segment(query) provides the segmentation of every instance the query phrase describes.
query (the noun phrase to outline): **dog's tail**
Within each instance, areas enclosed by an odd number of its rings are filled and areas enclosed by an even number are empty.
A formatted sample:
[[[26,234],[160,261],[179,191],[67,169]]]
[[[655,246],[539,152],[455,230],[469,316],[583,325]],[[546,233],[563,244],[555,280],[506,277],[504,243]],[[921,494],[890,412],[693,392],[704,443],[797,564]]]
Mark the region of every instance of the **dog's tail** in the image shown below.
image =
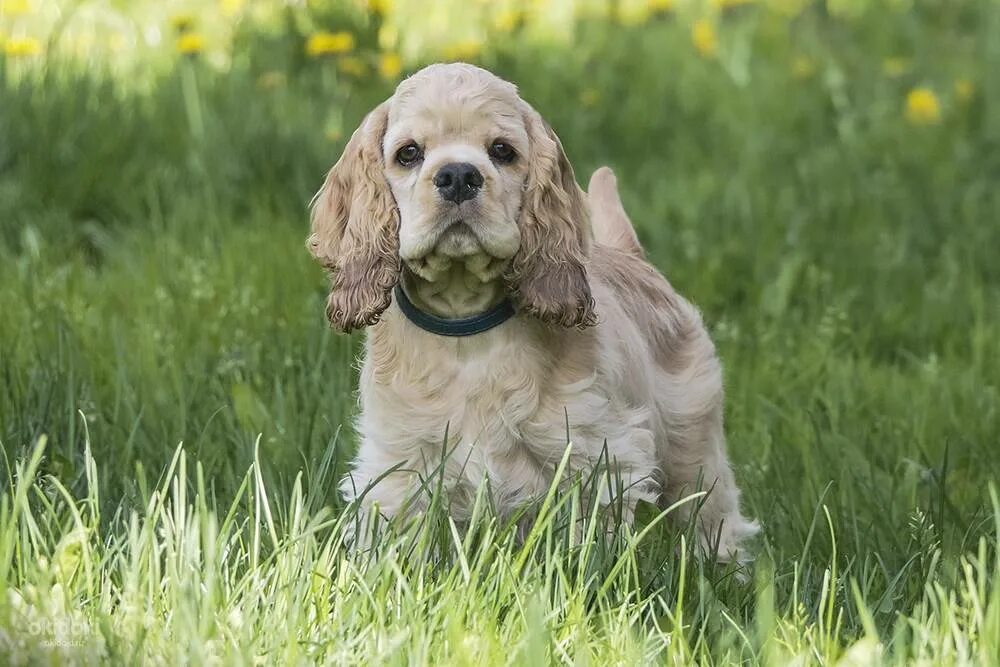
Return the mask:
[[[590,203],[592,223],[596,241],[601,244],[641,256],[643,252],[631,222],[623,207],[618,193],[616,177],[609,167],[604,166],[596,170],[592,176],[588,188],[588,198]]]

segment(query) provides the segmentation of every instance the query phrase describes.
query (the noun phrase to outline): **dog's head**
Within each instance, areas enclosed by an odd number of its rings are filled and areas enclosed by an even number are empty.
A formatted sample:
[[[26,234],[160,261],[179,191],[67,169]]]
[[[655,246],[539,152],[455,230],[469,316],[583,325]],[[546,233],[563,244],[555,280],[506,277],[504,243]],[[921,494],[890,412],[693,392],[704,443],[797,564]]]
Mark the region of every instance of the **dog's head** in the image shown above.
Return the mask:
[[[332,326],[345,332],[374,323],[387,306],[404,266],[425,281],[436,281],[443,266],[458,260],[481,281],[503,280],[520,311],[556,325],[582,327],[594,324],[593,302],[584,267],[592,238],[587,206],[558,138],[536,112],[518,96],[515,86],[479,68],[465,64],[431,65],[401,83],[393,96],[369,113],[354,134],[314,200],[309,250],[332,274],[332,289],[326,310]]]

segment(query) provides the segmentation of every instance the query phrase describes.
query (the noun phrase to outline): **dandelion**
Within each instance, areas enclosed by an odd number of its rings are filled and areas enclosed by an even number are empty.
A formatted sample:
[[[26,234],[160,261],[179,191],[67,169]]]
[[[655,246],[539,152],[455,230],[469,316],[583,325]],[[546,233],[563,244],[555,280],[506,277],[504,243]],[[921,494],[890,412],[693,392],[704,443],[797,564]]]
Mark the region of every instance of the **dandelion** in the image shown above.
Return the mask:
[[[800,55],[795,58],[792,63],[791,68],[793,78],[800,80],[808,80],[816,73],[816,64],[812,58]]]
[[[364,77],[367,73],[368,68],[365,62],[359,58],[352,56],[345,56],[338,59],[336,64],[338,71],[346,75],[358,78]]]
[[[712,57],[717,51],[717,35],[714,24],[707,19],[699,19],[693,24],[691,32],[691,38],[695,48],[702,57]]]
[[[187,32],[178,37],[176,44],[176,49],[178,53],[185,55],[195,55],[202,52],[205,46],[205,40],[203,36],[197,33],[191,32]]]
[[[398,77],[402,70],[402,59],[397,53],[391,52],[380,54],[378,66],[379,72],[382,77],[388,80],[394,80]]]
[[[910,59],[897,56],[884,59],[882,66],[882,70],[885,75],[891,78],[897,78],[904,75],[909,71],[911,64]]]
[[[970,80],[962,78],[955,81],[954,86],[955,97],[962,103],[967,103],[971,101],[975,93],[975,88],[973,83]]]
[[[378,32],[377,39],[379,47],[384,50],[393,50],[396,46],[399,36],[399,31],[396,26],[388,24],[384,24],[379,27]]]
[[[924,87],[913,88],[908,94],[905,103],[905,117],[912,125],[928,125],[935,124],[940,121],[941,115],[940,103],[936,95],[931,89]]]
[[[497,14],[493,21],[493,25],[499,32],[508,33],[515,31],[523,24],[524,17],[522,12],[518,10],[506,9]]]
[[[12,57],[28,57],[40,54],[42,51],[41,43],[36,39],[29,37],[16,37],[7,39],[3,44],[3,50],[6,55]]]
[[[652,13],[665,13],[674,10],[676,6],[676,0],[647,0],[646,7]]]
[[[0,13],[9,17],[19,16],[28,14],[31,10],[31,3],[27,0],[2,0],[0,3]]]
[[[352,33],[346,32],[320,32],[312,35],[308,38],[306,45],[306,53],[312,57],[320,57],[325,55],[346,53],[354,49],[355,43],[355,39]]]
[[[232,17],[238,14],[243,8],[245,4],[245,0],[219,0],[219,3],[222,14],[227,17]]]
[[[617,6],[617,11],[616,18],[622,25],[629,26],[639,25],[648,19],[648,10],[640,5],[625,4]]]
[[[389,14],[392,10],[392,0],[368,0],[368,6],[370,11],[376,15],[385,16]]]
[[[466,39],[447,46],[443,49],[443,55],[446,60],[455,61],[468,61],[476,59],[480,54],[482,50],[482,44],[479,40],[473,39]]]

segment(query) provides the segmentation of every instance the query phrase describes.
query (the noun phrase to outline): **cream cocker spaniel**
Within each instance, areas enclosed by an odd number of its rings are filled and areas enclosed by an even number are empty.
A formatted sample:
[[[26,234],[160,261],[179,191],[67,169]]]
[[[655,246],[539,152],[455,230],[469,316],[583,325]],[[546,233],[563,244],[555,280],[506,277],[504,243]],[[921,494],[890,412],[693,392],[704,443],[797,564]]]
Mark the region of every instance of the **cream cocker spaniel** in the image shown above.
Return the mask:
[[[648,262],[619,199],[612,171],[599,168],[584,194],[556,135],[511,84],[471,64],[430,65],[402,82],[391,97],[367,114],[314,199],[308,248],[332,275],[326,315],[335,328],[344,331],[369,327],[360,376],[359,452],[341,488],[346,497],[389,516],[422,508],[424,481],[439,473],[457,519],[467,518],[479,484],[488,479],[497,510],[506,515],[546,493],[570,440],[569,468],[585,476],[609,460],[627,510],[640,500],[663,504],[700,489],[708,491],[698,514],[704,545],[724,560],[741,556],[740,542],[758,529],[739,512],[739,492],[724,449],[722,370],[699,314]],[[603,503],[616,494],[605,490]]]

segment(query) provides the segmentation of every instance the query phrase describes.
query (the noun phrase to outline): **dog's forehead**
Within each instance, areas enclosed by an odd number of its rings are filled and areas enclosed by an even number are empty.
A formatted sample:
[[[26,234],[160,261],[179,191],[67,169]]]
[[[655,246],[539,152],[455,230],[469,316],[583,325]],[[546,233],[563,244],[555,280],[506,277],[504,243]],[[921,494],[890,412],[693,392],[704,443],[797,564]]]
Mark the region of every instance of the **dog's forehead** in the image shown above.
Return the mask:
[[[520,99],[514,85],[481,68],[460,63],[428,66],[400,83],[391,101],[388,120],[390,126],[405,122],[431,122],[439,132],[471,129],[474,125],[520,123]]]
[[[402,102],[427,95],[462,99],[485,96],[513,103],[518,99],[517,89],[515,85],[482,68],[464,63],[450,63],[446,64],[435,64],[427,66],[400,82],[395,92],[395,98]]]

